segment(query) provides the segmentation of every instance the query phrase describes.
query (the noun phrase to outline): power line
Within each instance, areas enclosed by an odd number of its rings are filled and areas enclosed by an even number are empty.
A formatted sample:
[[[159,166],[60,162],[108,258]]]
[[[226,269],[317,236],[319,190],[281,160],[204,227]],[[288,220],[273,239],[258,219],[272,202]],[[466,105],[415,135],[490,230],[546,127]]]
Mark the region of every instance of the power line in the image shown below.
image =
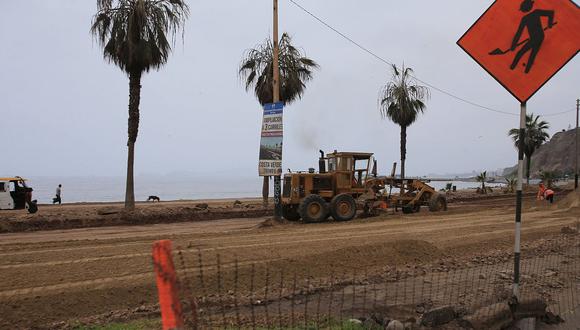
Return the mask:
[[[298,3],[294,0],[288,0],[294,5],[326,27],[334,32],[355,46],[376,59],[390,66],[394,66],[395,65],[362,45],[334,27],[329,24],[319,17]],[[513,116],[519,116],[518,114],[500,110],[485,106],[456,95],[423,80],[414,75],[412,75],[416,80],[441,93],[461,102],[463,102],[475,107],[488,111]],[[556,116],[568,113],[577,110],[575,109],[555,113],[542,115],[545,116]]]
[[[577,111],[575,110],[577,109],[573,108],[572,109],[560,112],[548,114],[542,115],[545,117],[549,117],[556,116],[573,112]]]

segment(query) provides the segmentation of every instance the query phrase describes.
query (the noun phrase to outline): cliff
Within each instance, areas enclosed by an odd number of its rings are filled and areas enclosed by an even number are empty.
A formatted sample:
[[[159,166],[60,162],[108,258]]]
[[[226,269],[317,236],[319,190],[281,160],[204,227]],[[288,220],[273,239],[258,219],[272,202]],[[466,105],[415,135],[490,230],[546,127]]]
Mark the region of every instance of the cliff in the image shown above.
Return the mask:
[[[541,170],[556,172],[563,174],[573,174],[575,167],[575,129],[556,133],[549,141],[536,150],[532,157],[531,166],[531,177],[537,177]],[[504,176],[508,176],[516,171],[517,171],[517,164],[516,166],[504,169]]]

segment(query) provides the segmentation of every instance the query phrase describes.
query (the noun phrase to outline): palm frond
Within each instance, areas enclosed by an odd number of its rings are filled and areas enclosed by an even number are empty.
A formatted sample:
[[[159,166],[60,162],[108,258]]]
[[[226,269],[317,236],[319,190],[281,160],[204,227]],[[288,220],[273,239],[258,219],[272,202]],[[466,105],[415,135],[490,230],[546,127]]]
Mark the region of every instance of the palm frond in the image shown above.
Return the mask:
[[[183,31],[183,26],[189,14],[189,8],[183,0],[97,0],[97,10],[90,30],[92,35],[97,39],[103,48],[105,58],[115,64],[128,73],[133,72],[142,72],[157,69],[166,63],[175,40],[175,36],[178,31]]]
[[[319,67],[315,61],[302,55],[300,51],[291,43],[292,39],[287,33],[283,33],[279,41],[279,57],[278,61],[280,73],[280,100],[286,104],[290,104],[301,97],[305,91],[307,82],[311,80],[313,76],[313,70]],[[271,103],[273,100],[273,42],[268,38],[261,44],[252,49],[247,50],[240,64],[238,72],[240,78],[244,83],[247,90],[253,87],[255,95],[261,104]]]
[[[387,118],[399,125],[403,127],[409,126],[417,120],[419,113],[423,113],[426,108],[425,101],[430,98],[430,93],[428,88],[418,84],[412,75],[413,71],[412,68],[402,66],[400,70],[396,65],[392,65],[392,79],[380,90],[378,103],[380,112],[383,118]]]
[[[549,139],[549,135],[547,131],[549,128],[549,124],[545,121],[540,121],[540,116],[532,113],[526,115],[526,125],[523,142],[524,152],[527,157],[531,157],[535,150],[545,143]],[[514,142],[515,147],[519,148],[520,143],[519,128],[513,128],[508,131],[508,136],[510,136]]]

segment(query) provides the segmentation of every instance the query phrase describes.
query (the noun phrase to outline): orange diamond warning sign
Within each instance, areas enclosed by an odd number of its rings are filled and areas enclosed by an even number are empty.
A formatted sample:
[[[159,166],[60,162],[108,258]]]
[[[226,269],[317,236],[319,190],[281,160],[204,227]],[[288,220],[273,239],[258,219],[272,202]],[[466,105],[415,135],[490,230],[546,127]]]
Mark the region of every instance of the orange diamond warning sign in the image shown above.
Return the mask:
[[[580,46],[580,7],[571,0],[496,0],[490,7],[460,39],[457,43],[466,52],[515,97],[521,102],[525,102],[578,53]]]

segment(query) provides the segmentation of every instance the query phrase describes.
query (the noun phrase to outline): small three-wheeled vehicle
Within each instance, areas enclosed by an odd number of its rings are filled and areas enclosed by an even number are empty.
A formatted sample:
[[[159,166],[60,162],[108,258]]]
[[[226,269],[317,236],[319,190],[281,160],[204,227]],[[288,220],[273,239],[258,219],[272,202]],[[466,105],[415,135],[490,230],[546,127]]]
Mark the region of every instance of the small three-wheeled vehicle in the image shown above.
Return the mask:
[[[0,177],[0,210],[11,209],[27,209],[29,213],[36,213],[38,209],[36,200],[32,200],[32,193],[33,189],[27,186],[24,178],[17,176],[13,177],[6,177],[4,178]]]

